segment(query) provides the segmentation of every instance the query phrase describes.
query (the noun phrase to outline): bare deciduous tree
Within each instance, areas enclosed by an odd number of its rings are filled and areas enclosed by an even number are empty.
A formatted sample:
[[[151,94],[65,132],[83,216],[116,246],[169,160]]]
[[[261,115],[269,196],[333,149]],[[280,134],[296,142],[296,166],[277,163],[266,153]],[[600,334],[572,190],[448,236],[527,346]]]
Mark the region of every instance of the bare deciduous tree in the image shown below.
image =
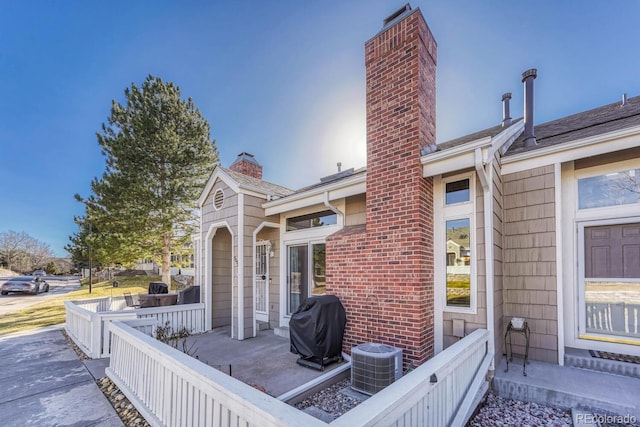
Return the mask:
[[[25,272],[30,271],[35,268],[44,267],[54,256],[54,255],[49,245],[36,239],[24,232],[7,231],[5,232],[0,232],[0,257],[6,265],[9,270]]]

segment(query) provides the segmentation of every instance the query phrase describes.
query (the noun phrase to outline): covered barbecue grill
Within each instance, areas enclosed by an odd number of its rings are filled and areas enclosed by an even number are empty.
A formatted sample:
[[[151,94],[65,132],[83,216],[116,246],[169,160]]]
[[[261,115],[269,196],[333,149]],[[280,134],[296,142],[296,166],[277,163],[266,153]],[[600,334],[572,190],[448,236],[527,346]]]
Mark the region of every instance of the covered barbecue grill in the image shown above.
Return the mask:
[[[289,325],[291,352],[302,356],[297,360],[298,364],[316,369],[323,370],[325,365],[341,360],[343,336],[346,323],[346,316],[345,311],[339,299],[333,295],[310,297],[292,314]]]

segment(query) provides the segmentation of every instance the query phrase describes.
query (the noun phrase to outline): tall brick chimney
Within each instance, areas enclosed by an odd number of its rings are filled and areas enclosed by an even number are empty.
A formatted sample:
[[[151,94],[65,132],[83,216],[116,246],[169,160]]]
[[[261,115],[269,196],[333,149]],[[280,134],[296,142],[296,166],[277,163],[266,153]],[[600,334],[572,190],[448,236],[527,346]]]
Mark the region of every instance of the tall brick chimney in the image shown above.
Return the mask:
[[[229,169],[236,172],[253,177],[262,180],[262,166],[255,160],[254,155],[246,152],[241,152],[238,156],[235,161],[230,165]]]
[[[434,355],[433,240],[433,215],[432,180],[423,178],[420,155],[435,150],[435,93],[436,43],[420,11],[407,5],[385,20],[382,30],[365,44],[367,123],[366,227],[347,227],[327,239],[327,291],[339,296],[346,309],[348,321],[345,333],[344,350],[349,352],[352,346],[365,342],[380,342],[404,348],[405,365],[419,365]]]

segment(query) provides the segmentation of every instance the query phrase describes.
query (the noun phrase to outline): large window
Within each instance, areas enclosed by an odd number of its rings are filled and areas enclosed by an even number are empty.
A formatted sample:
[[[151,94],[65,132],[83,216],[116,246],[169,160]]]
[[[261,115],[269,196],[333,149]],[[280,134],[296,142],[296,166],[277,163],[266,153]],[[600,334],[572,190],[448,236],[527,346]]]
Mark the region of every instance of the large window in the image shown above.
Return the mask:
[[[474,239],[474,218],[473,187],[472,174],[463,178],[444,180],[444,187],[443,225],[445,230],[440,245],[445,248],[443,261],[446,266],[444,281],[446,292],[445,310],[462,311],[468,312],[475,310],[475,278],[473,272],[475,260]]]

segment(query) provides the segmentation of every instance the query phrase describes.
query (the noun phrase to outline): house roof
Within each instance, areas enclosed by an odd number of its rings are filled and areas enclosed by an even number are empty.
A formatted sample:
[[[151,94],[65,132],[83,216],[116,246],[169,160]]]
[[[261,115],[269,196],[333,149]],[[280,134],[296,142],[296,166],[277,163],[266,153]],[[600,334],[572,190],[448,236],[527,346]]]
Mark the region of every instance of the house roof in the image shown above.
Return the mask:
[[[294,191],[285,187],[262,180],[240,173],[234,171],[224,167],[217,166],[242,187],[260,191],[266,194],[273,195],[279,197],[283,197],[294,193]]]
[[[509,127],[509,126],[503,127],[501,124],[479,131],[451,140],[440,143],[437,146],[439,151],[450,149],[456,147],[475,141],[485,138],[489,137],[493,138]],[[519,119],[514,119],[510,126],[522,120],[521,118]]]
[[[325,186],[332,185],[337,183],[359,175],[362,175],[366,173],[366,167],[362,167],[354,170],[353,168],[325,177],[321,178],[320,182],[315,184],[310,185],[297,190],[293,194],[303,193],[311,190],[318,189]]]
[[[621,101],[538,125],[534,126],[534,132],[538,144],[531,147],[523,147],[524,135],[522,135],[514,142],[506,153],[506,156],[556,145],[640,125],[640,96],[627,99],[626,105],[622,106]]]
[[[304,187],[288,195],[278,199],[269,201],[263,204],[266,210],[267,215],[271,215],[319,204],[325,204],[332,200],[343,198],[366,192],[366,167],[357,169],[350,169],[322,178],[320,182],[309,186]]]

